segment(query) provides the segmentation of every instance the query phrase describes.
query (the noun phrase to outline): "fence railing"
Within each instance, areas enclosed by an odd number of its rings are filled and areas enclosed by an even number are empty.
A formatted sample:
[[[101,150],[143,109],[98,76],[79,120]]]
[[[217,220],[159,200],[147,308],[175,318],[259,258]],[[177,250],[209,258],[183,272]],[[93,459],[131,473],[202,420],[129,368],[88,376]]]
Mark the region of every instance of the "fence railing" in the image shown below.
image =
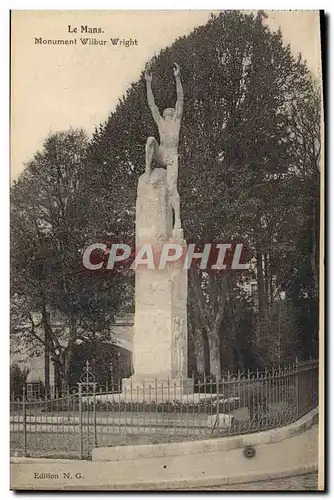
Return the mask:
[[[116,392],[98,385],[88,363],[77,386],[62,393],[61,397],[28,400],[25,394],[11,402],[10,428],[12,453],[32,456],[75,457],[88,458],[93,447],[105,446],[167,442],[251,433],[286,425],[293,422],[318,405],[318,361],[308,361],[251,372],[234,374],[227,373],[224,377],[193,377],[190,394],[183,394],[184,381],[169,380],[162,382],[156,380],[124,388],[123,392]]]

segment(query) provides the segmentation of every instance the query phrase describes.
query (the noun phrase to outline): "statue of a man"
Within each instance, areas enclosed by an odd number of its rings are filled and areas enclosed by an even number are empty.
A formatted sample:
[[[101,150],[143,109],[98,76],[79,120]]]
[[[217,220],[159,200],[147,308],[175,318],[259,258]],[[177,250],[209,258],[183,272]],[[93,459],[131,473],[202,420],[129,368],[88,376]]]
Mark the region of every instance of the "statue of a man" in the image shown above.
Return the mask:
[[[151,165],[154,156],[157,162],[167,168],[167,180],[169,197],[174,211],[175,218],[174,225],[174,229],[181,229],[180,210],[180,199],[177,188],[178,170],[178,147],[180,127],[183,109],[183,90],[180,77],[180,68],[178,64],[174,62],[174,73],[176,84],[177,100],[175,108],[168,108],[163,111],[163,116],[160,115],[159,110],[155,103],[151,85],[152,79],[152,75],[145,72],[145,76],[147,87],[147,99],[154,120],[158,127],[160,138],[160,146],[154,137],[148,137],[146,145],[146,167],[145,171],[148,178],[151,174]]]

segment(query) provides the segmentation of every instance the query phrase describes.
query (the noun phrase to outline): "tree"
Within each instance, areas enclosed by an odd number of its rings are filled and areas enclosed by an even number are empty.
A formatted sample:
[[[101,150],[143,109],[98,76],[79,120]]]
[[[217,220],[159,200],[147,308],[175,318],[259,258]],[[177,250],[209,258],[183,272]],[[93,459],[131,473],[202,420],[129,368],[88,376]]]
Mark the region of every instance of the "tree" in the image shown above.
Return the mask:
[[[99,275],[86,273],[81,261],[83,252],[88,244],[85,229],[86,213],[82,206],[81,188],[86,179],[81,176],[88,140],[82,130],[71,130],[50,135],[44,142],[43,150],[34,156],[11,190],[11,251],[12,343],[32,355],[44,349],[46,362],[45,378],[46,390],[49,391],[49,356],[54,361],[59,380],[66,384],[68,379],[71,358],[74,346],[78,339],[93,341],[97,338],[110,340],[109,327],[121,300],[120,291],[123,286],[116,273],[113,280],[102,279]],[[53,324],[51,314],[55,312],[61,316],[61,322]]]
[[[149,65],[153,76],[153,89],[157,105],[161,110],[177,100],[171,75],[173,61],[180,62],[185,98],[179,156],[179,188],[181,199],[181,215],[187,241],[201,244],[205,242],[246,241],[250,258],[255,262],[255,268],[237,277],[239,283],[256,278],[258,285],[258,314],[261,325],[267,322],[273,306],[294,262],[295,241],[299,234],[299,221],[304,220],[305,205],[301,200],[301,193],[297,170],[300,163],[300,150],[291,131],[296,124],[296,113],[312,93],[313,83],[306,65],[301,59],[293,57],[289,46],[285,46],[280,31],[273,33],[263,24],[264,13],[260,12],[256,16],[229,10],[212,17],[206,25],[195,29],[189,36],[181,38],[152,59]],[[86,167],[90,174],[86,189],[88,204],[94,210],[98,199],[108,215],[101,222],[101,227],[109,228],[110,234],[134,242],[134,220],[137,179],[144,169],[144,146],[147,136],[156,130],[148,109],[142,75],[129,89],[107,121],[96,132],[89,148]],[[221,351],[226,343],[231,344],[229,366],[244,366],[246,345],[239,349],[235,325],[241,324],[235,312],[240,296],[234,277],[214,274],[194,268],[190,273],[189,325],[193,325],[192,342],[201,335],[205,352],[205,372],[208,368],[208,350],[210,354],[210,371],[220,373],[222,360]],[[90,234],[96,233],[96,228],[90,227]]]
[[[29,368],[25,367],[22,370],[17,363],[13,363],[10,367],[10,393],[13,398],[22,397],[26,382],[30,371]]]
[[[263,11],[256,15],[227,11],[211,17],[210,21],[153,57],[148,66],[153,75],[153,89],[158,107],[162,110],[176,102],[172,68],[174,60],[180,63],[185,96],[179,155],[179,188],[181,199],[181,216],[187,242],[197,244],[242,241],[247,244],[248,258],[255,265],[245,272],[224,274],[193,267],[189,272],[188,320],[193,372],[199,343],[204,347],[203,371],[219,374],[225,368],[242,370],[259,360],[274,359],[272,343],[265,340],[279,331],[278,302],[281,292],[285,290],[288,302],[282,307],[294,310],[285,316],[286,331],[294,331],[295,347],[304,334],[314,346],[317,333],[318,267],[319,147],[320,95],[302,57],[295,58],[283,41],[281,32],[271,32],[265,25]],[[67,380],[73,348],[78,339],[96,343],[110,337],[109,327],[115,312],[132,305],[134,286],[133,272],[122,270],[111,275],[87,273],[80,267],[82,252],[92,242],[124,242],[134,246],[135,234],[135,206],[138,177],[144,170],[144,146],[148,135],[156,135],[157,131],[146,102],[145,84],[142,73],[129,89],[107,121],[98,128],[89,144],[82,131],[72,131],[51,135],[12,189],[11,231],[12,257],[13,330],[15,338],[34,349],[42,347],[51,354],[63,380]],[[243,289],[252,279],[257,282],[257,309]],[[61,326],[55,327],[48,316],[50,309],[59,311],[65,319]],[[312,319],[311,326],[301,324],[306,311]],[[281,348],[282,356],[291,351]]]
[[[285,300],[276,300],[274,306],[270,309],[270,313],[265,325],[257,324],[258,334],[256,341],[256,349],[259,355],[260,366],[270,366],[293,362],[299,356],[301,347],[300,342],[300,337],[298,329],[298,323],[296,319],[296,312],[289,301]]]

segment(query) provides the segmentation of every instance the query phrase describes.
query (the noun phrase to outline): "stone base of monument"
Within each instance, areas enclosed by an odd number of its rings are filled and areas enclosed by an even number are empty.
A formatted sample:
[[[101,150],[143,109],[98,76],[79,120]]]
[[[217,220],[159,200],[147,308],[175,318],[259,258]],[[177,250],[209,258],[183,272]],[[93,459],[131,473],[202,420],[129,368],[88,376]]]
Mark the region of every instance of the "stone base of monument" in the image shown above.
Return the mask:
[[[141,402],[163,402],[187,399],[187,396],[194,394],[194,381],[190,378],[182,379],[168,378],[160,379],[145,377],[145,378],[135,375],[126,379],[122,379],[122,399],[125,398],[130,401]]]

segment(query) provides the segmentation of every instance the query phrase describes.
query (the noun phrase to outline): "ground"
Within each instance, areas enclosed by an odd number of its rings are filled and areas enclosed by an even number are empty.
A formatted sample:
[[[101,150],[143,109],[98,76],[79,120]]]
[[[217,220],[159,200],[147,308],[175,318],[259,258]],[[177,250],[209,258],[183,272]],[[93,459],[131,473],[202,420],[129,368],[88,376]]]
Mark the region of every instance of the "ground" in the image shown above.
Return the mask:
[[[206,488],[206,490],[229,490],[246,491],[251,490],[255,491],[276,490],[286,490],[305,491],[310,490],[312,491],[317,490],[318,473],[310,473],[310,474],[281,478],[265,481],[260,481],[236,485],[230,486],[219,486]]]

